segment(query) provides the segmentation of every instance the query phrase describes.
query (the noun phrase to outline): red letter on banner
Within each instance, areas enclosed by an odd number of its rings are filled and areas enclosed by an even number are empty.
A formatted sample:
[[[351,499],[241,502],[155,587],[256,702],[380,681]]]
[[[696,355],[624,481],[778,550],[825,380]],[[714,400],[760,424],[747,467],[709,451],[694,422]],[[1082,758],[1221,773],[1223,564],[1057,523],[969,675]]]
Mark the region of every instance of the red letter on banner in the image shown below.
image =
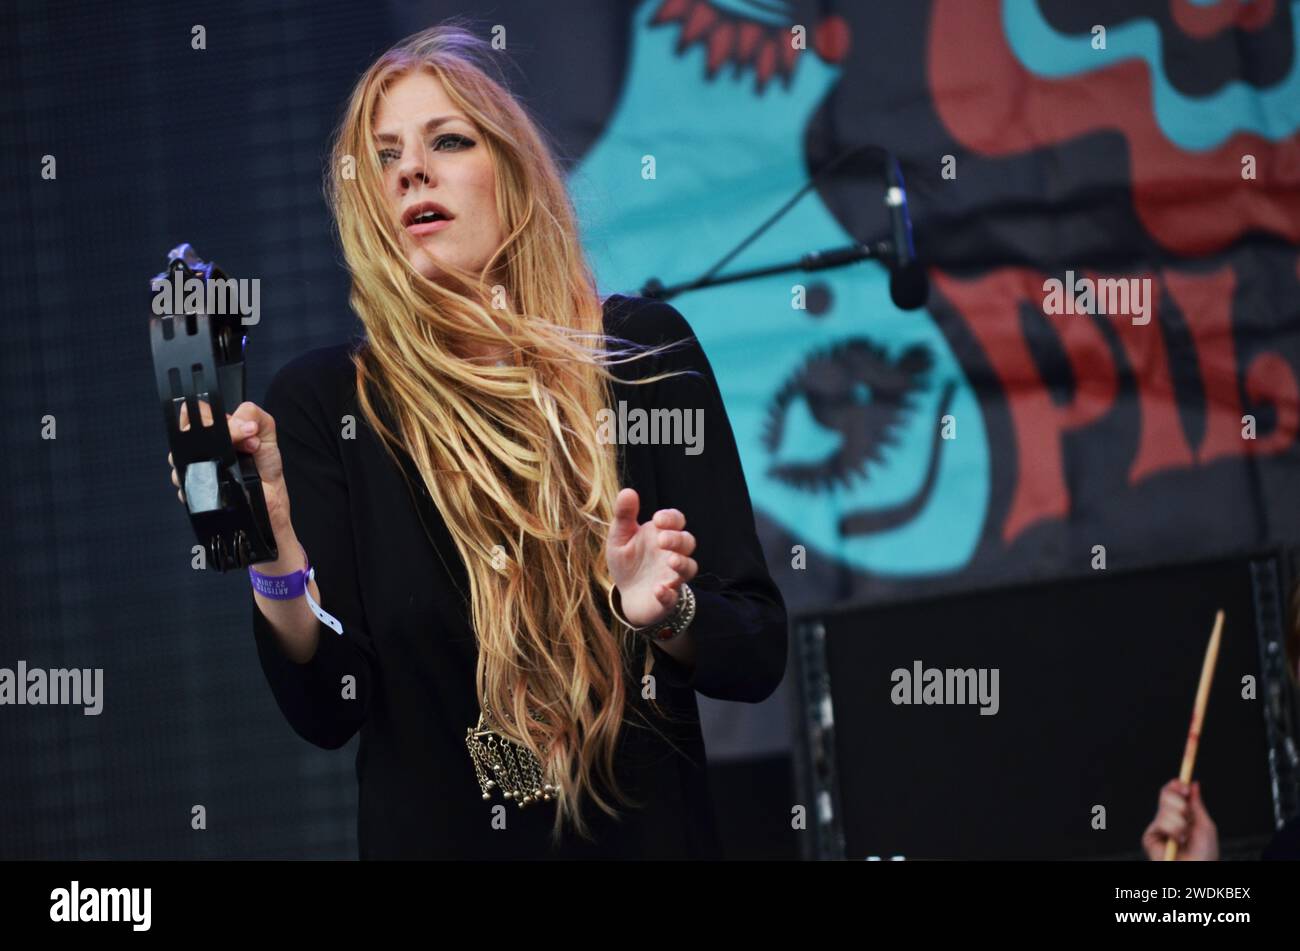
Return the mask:
[[[1018,467],[1013,499],[1001,534],[1008,543],[1037,520],[1067,515],[1070,503],[1064,473],[1062,435],[1095,422],[1113,406],[1117,391],[1117,375],[1113,357],[1092,316],[1080,315],[1049,317],[1069,360],[1076,385],[1072,402],[1063,408],[1054,404],[1020,330],[1019,307],[1027,305],[1042,313],[1044,276],[1022,268],[1005,268],[971,281],[960,281],[932,271],[937,288],[963,314],[1002,383],[1015,431]]]

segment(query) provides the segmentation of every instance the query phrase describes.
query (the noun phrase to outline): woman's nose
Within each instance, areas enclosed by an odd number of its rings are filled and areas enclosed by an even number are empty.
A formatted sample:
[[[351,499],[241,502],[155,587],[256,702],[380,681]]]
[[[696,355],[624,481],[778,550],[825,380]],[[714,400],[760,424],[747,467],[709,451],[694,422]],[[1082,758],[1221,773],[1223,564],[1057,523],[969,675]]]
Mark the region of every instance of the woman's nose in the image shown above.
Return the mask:
[[[416,182],[426,185],[430,182],[429,170],[426,164],[422,150],[417,150],[417,154],[408,159],[403,159],[403,163],[399,168],[399,182],[402,189],[406,190],[414,186]]]

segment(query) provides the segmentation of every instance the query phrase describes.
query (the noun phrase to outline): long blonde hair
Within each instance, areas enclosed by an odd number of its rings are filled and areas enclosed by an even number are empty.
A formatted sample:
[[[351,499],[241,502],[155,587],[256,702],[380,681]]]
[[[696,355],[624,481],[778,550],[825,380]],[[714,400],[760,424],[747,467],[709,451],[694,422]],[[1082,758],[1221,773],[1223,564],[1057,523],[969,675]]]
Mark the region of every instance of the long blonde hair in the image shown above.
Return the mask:
[[[602,612],[613,582],[603,552],[619,487],[615,444],[597,438],[598,411],[609,404],[612,365],[672,347],[613,346],[604,335],[602,304],[579,241],[573,210],[553,153],[528,114],[493,73],[497,54],[456,20],[410,36],[387,51],[359,78],[334,139],[326,191],[352,281],[350,304],[366,328],[366,345],[353,354],[360,407],[395,462],[398,448],[408,453],[444,519],[469,574],[471,619],[478,646],[476,691],[501,733],[527,746],[547,766],[547,779],[558,787],[553,837],[558,839],[566,819],[582,835],[591,837],[580,806],[586,795],[610,816],[618,813],[596,785],[607,779],[612,799],[628,802],[614,778],[614,756],[628,700],[623,673],[634,657],[635,634],[612,630]],[[494,164],[496,199],[504,239],[478,275],[439,260],[450,279],[439,285],[420,275],[405,258],[398,224],[385,198],[373,127],[377,101],[395,79],[422,68],[441,80],[450,99],[474,122]],[[483,366],[456,356],[453,342],[508,347],[514,357],[507,367]],[[385,425],[366,386],[373,385],[396,420],[396,434]]]

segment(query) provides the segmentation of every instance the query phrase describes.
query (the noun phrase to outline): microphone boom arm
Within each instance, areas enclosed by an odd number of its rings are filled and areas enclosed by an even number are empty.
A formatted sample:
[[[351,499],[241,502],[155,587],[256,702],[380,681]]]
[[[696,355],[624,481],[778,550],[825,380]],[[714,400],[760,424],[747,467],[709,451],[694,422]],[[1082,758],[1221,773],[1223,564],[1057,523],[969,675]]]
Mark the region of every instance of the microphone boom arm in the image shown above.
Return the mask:
[[[795,270],[812,271],[841,266],[868,258],[884,260],[890,269],[890,293],[897,306],[907,311],[923,305],[926,294],[925,271],[916,260],[901,168],[895,156],[884,148],[867,143],[842,153],[812,176],[794,195],[698,279],[666,287],[657,277],[648,279],[639,292],[643,297],[665,300],[685,292]],[[882,160],[886,190],[884,204],[890,215],[890,238],[870,244],[859,242],[840,248],[806,254],[795,261],[747,270],[719,277],[718,272],[785,214],[824,177],[851,157],[868,151]]]
[[[785,272],[798,271],[812,272],[841,266],[867,259],[887,259],[892,253],[892,245],[887,241],[881,241],[871,245],[859,243],[817,252],[811,252],[791,261],[717,276],[708,275],[689,282],[666,286],[653,277],[641,288],[640,295],[665,301],[682,293]]]

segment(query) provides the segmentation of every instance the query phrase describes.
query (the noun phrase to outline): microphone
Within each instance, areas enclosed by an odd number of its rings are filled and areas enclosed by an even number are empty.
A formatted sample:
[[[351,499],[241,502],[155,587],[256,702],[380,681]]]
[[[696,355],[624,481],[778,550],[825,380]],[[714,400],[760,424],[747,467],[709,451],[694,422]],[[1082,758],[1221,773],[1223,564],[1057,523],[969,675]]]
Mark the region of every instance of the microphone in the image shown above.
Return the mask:
[[[886,171],[887,187],[885,202],[890,214],[892,235],[892,253],[887,260],[890,271],[889,291],[893,303],[901,310],[914,310],[923,306],[928,298],[928,280],[923,266],[916,258],[904,181],[899,163],[892,153],[886,153]]]
[[[928,280],[924,266],[917,260],[901,167],[893,154],[880,146],[865,144],[844,152],[814,174],[792,197],[699,278],[670,286],[653,277],[643,283],[639,295],[665,301],[681,293],[794,270],[811,271],[840,266],[869,258],[882,260],[890,270],[889,290],[892,302],[901,310],[915,310],[924,306],[928,297]],[[850,246],[806,254],[794,261],[755,268],[720,276],[719,271],[787,213],[800,198],[851,158],[870,153],[881,161],[874,168],[883,167],[887,187],[884,203],[889,212],[891,237],[868,244],[856,239]]]

